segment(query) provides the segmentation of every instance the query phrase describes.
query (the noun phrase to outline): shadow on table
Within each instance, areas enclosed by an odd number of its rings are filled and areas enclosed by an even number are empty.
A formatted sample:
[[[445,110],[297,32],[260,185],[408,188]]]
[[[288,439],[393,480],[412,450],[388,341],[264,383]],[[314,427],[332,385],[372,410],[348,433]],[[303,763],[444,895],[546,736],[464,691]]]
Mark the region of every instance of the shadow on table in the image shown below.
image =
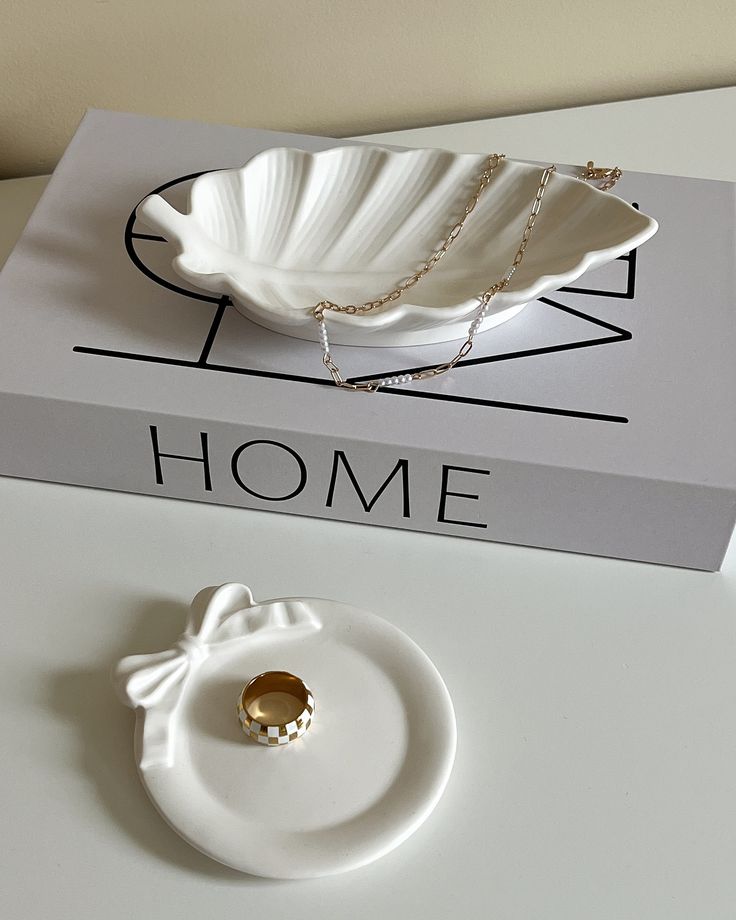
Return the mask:
[[[137,626],[125,647],[100,669],[64,671],[55,675],[48,686],[48,702],[53,711],[74,725],[78,731],[80,766],[93,780],[100,800],[120,827],[152,856],[215,879],[248,885],[278,882],[247,875],[213,861],[190,846],[167,825],[152,805],[138,777],[133,754],[134,714],[120,703],[113,690],[110,675],[112,666],[124,655],[151,652],[171,647],[184,628],[188,608],[168,600],[143,604]]]

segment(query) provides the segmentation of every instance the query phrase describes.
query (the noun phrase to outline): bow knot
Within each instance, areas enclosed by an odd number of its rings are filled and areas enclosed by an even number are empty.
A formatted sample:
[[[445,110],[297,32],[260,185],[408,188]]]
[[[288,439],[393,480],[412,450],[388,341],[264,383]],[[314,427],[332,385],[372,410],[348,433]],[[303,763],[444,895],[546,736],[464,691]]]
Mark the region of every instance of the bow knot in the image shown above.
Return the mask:
[[[203,640],[196,636],[183,634],[177,641],[175,647],[179,649],[184,656],[188,659],[190,667],[197,666],[203,662],[208,654],[208,649]]]

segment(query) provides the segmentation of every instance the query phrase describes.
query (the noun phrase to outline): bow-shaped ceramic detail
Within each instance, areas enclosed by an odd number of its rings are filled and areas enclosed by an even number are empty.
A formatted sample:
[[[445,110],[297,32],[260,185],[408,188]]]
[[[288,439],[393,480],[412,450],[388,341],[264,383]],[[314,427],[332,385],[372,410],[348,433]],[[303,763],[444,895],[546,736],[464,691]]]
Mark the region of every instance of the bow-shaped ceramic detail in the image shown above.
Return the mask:
[[[264,636],[275,630],[289,629],[300,633],[321,629],[321,621],[304,601],[276,601],[255,605],[250,589],[241,584],[229,583],[216,588],[206,588],[194,597],[185,631],[171,649],[155,653],[129,656],[120,661],[113,673],[113,681],[118,694],[127,706],[143,711],[144,720],[140,758],[140,768],[158,765],[171,765],[173,758],[173,743],[172,722],[181,702],[187,682],[215,646],[252,636]]]

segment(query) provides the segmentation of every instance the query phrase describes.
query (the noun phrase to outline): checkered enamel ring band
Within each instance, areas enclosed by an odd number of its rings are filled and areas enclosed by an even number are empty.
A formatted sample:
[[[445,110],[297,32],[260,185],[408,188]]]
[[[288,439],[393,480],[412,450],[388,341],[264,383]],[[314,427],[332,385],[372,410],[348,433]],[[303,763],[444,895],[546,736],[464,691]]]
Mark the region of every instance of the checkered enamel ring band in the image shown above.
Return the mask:
[[[269,671],[254,677],[244,688],[237,701],[237,715],[244,733],[259,743],[270,746],[284,745],[301,737],[309,728],[314,717],[315,703],[312,693],[301,679],[285,671]]]

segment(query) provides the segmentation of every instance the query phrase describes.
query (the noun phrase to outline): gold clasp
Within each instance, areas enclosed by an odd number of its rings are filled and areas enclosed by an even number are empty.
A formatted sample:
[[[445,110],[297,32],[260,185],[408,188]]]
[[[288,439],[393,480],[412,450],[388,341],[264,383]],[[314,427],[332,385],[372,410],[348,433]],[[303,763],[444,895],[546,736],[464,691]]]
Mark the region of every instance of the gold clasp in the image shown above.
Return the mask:
[[[594,161],[588,161],[586,167],[585,173],[583,178],[587,180],[598,180],[608,178],[612,171],[610,169],[599,167],[595,167]]]
[[[593,161],[588,161],[585,169],[581,178],[585,181],[600,181],[603,183],[600,187],[601,190],[607,190],[613,187],[622,176],[622,172],[620,168],[616,166],[611,168],[603,167],[596,167]]]

